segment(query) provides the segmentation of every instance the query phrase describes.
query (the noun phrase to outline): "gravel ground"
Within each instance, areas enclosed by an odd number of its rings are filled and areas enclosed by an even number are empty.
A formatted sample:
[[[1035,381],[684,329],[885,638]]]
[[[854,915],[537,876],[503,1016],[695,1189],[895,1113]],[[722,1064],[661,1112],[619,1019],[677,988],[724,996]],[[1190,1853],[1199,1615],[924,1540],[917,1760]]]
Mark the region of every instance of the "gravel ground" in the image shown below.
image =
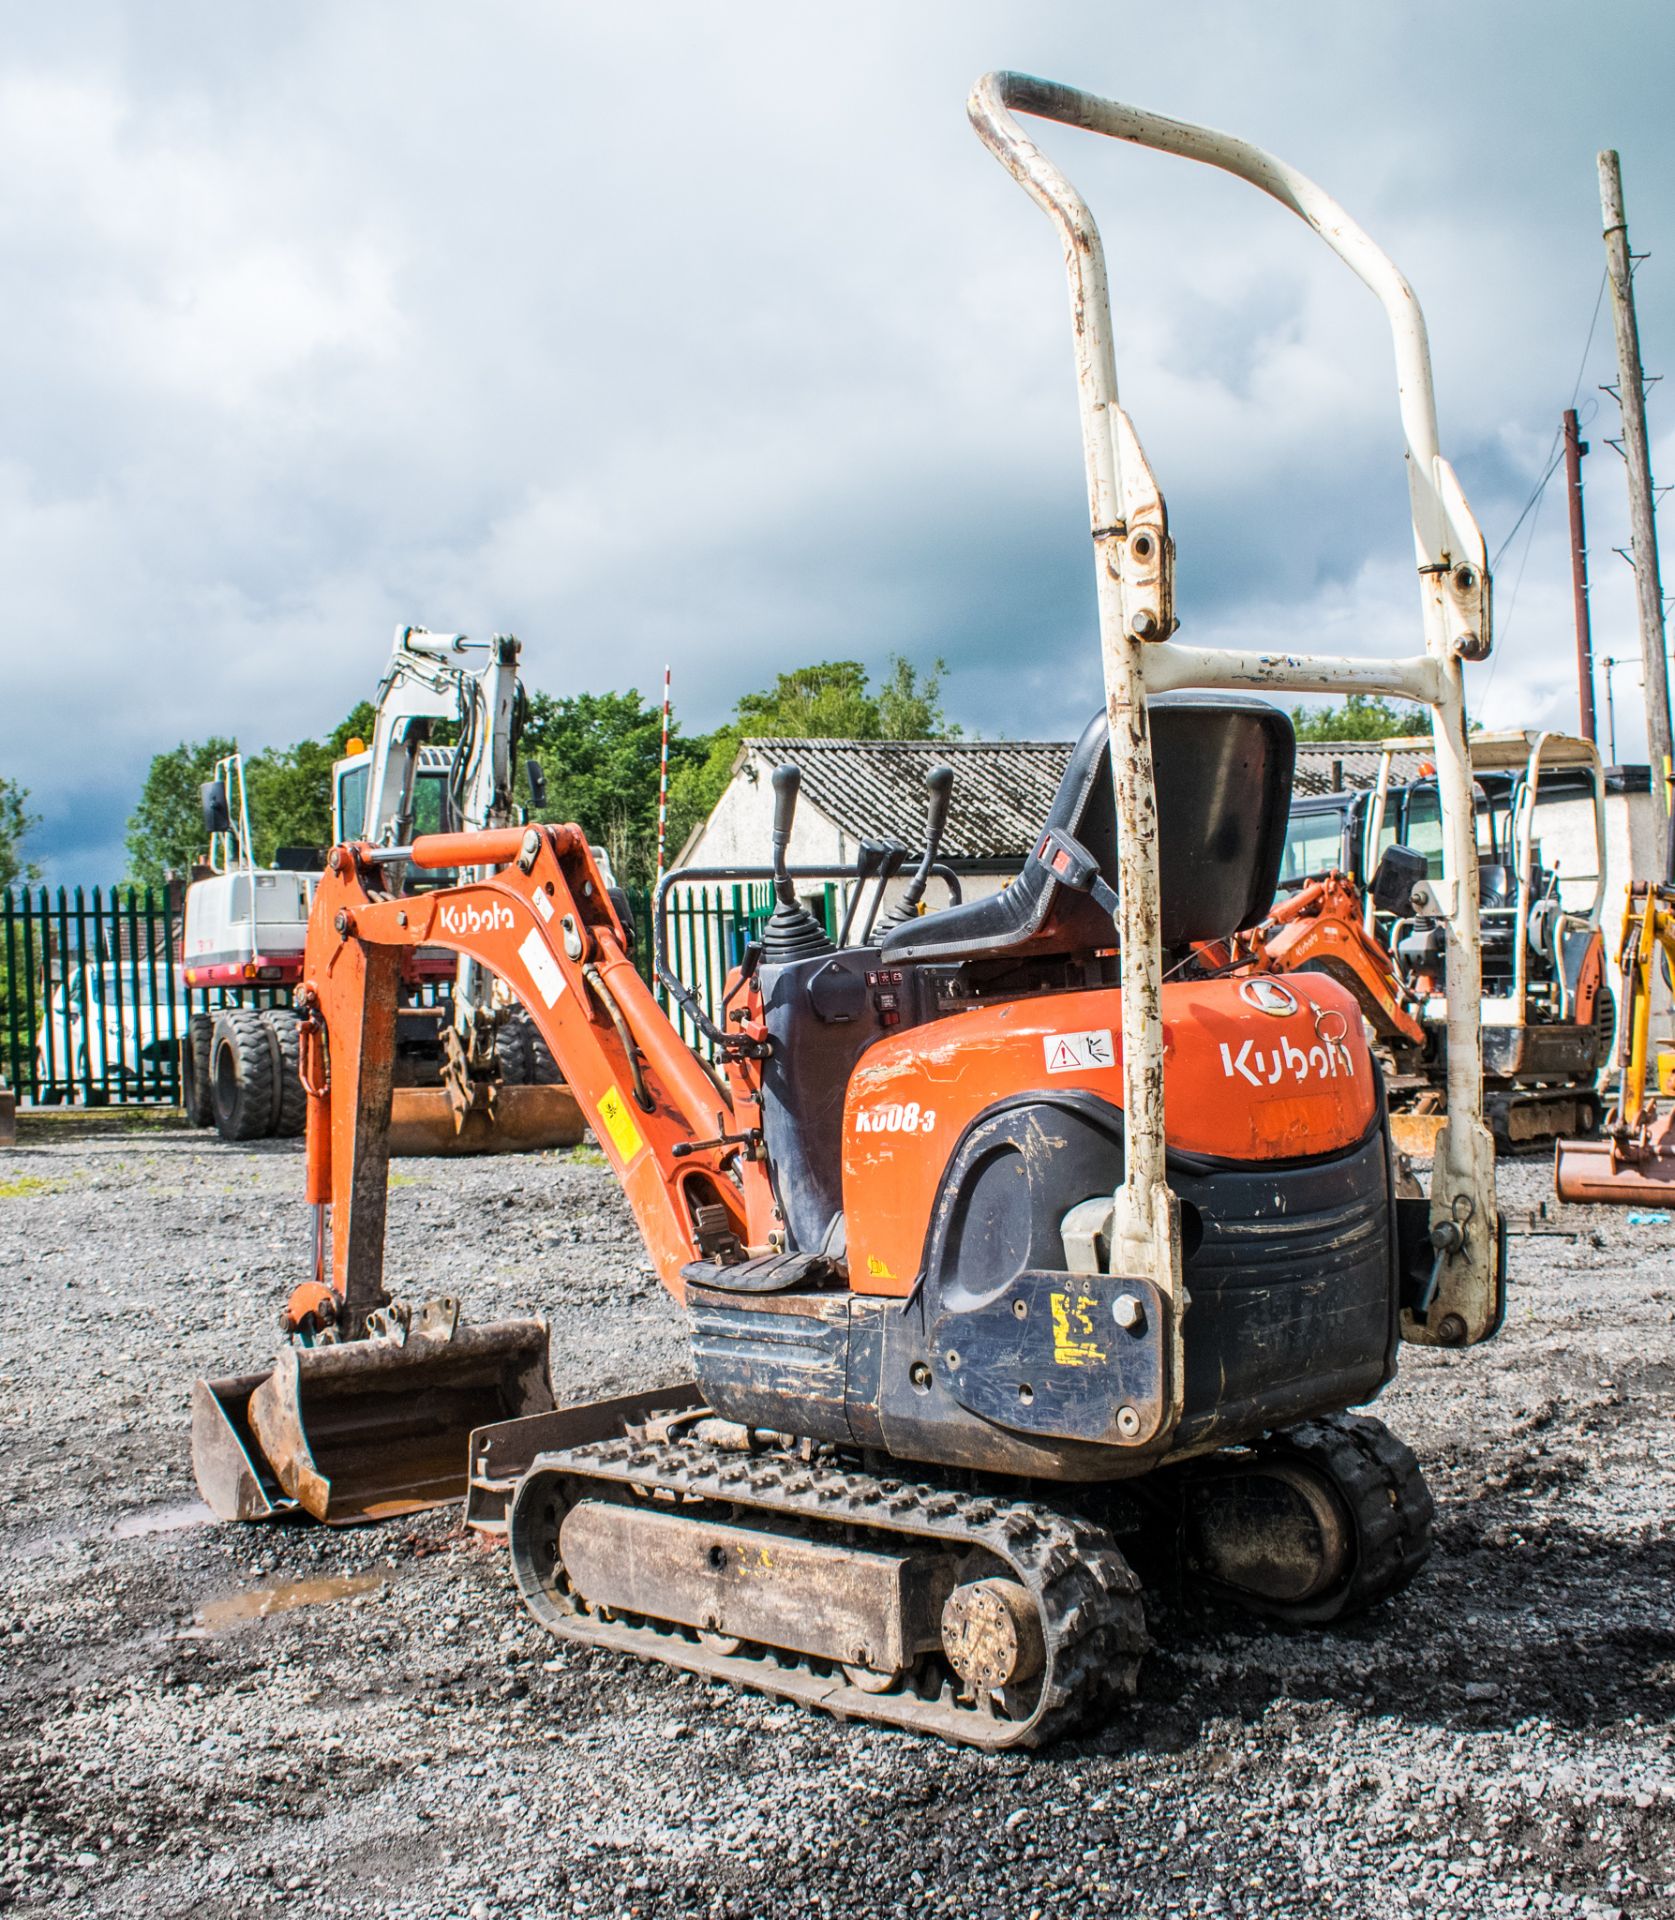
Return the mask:
[[[1362,1915],[1675,1913],[1675,1229],[1550,1203],[1544,1234],[1514,1240],[1515,1298],[1503,1337],[1472,1355],[1409,1352],[1378,1410],[1418,1451],[1439,1504],[1439,1552],[1410,1592],[1346,1629],[1283,1635],[1165,1593],[1147,1596],[1154,1643],[1136,1708],[1097,1734],[1032,1757],[992,1757],[853,1726],[621,1658],[556,1646],[521,1614],[499,1554],[456,1532],[451,1516],[335,1534],[308,1527],[220,1528],[192,1509],[187,1400],[192,1376],[240,1371],[273,1352],[275,1307],[308,1258],[299,1151],[286,1143],[231,1150],[161,1126],[93,1131],[26,1120],[20,1147],[0,1153],[0,1260],[10,1307],[0,1375],[0,1630],[8,1644],[0,1735],[0,1905],[58,1916],[255,1913],[499,1917],[580,1914]],[[552,1316],[555,1386],[580,1396],[680,1375],[683,1338],[596,1155],[398,1166],[391,1206],[391,1275],[464,1294],[472,1318],[540,1310]],[[1527,1227],[1549,1184],[1541,1162],[1505,1168],[1502,1196]],[[242,1619],[237,1611],[312,1595],[310,1603]]]

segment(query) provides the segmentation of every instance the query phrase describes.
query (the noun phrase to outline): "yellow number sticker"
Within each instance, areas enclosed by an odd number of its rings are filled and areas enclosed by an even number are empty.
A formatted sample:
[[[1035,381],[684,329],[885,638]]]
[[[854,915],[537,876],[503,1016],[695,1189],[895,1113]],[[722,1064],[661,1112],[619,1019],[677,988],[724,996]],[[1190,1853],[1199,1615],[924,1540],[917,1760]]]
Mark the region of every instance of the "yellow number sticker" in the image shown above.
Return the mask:
[[[1099,1302],[1087,1296],[1052,1292],[1050,1298],[1054,1339],[1054,1362],[1059,1365],[1078,1366],[1106,1361],[1107,1353],[1093,1338],[1096,1331],[1092,1315]]]

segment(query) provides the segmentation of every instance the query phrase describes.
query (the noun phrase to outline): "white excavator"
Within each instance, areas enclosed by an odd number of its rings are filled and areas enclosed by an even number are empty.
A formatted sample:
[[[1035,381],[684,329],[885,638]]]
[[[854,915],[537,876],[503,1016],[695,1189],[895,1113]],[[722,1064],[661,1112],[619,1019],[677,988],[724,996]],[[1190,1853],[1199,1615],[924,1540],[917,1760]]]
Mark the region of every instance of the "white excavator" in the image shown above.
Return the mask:
[[[281,847],[271,867],[256,867],[241,756],[222,760],[202,796],[210,860],[187,890],[181,951],[186,987],[215,995],[221,1005],[192,1015],[182,1058],[183,1098],[190,1119],[236,1141],[301,1132],[305,1110],[296,1015],[283,1001],[300,976],[307,923],[324,858],[323,848]],[[333,845],[362,840],[399,848],[421,833],[520,825],[525,813],[512,797],[526,698],[518,673],[519,641],[501,634],[484,643],[409,626],[399,629],[377,695],[371,743],[352,740],[333,768]],[[404,970],[397,1026],[395,1127],[402,1152],[450,1153],[575,1144],[583,1132],[581,1117],[533,1023],[490,973],[465,956],[420,950]],[[544,799],[539,766],[529,762],[531,798]],[[432,743],[439,723],[454,727],[452,744]],[[477,876],[463,872],[445,881],[455,885]]]

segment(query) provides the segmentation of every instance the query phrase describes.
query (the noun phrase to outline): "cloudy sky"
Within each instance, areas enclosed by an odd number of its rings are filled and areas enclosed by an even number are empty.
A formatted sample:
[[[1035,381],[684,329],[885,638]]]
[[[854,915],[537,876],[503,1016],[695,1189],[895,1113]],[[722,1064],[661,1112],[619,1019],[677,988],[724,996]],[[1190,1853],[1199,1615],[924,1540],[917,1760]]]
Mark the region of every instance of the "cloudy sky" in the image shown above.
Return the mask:
[[[984,69],[1018,67],[1245,135],[1311,173],[1367,226],[1415,282],[1430,322],[1443,438],[1495,551],[1545,470],[1565,404],[1595,415],[1587,470],[1598,650],[1636,651],[1615,409],[1608,306],[1584,355],[1602,274],[1595,149],[1622,149],[1648,368],[1675,371],[1675,147],[1667,101],[1675,11],[1658,3],[1451,5],[1020,3],[672,4],[134,5],[0,8],[0,581],[0,771],[31,788],[50,879],[94,883],[120,874],[122,826],[154,750],[220,730],[250,748],[321,732],[372,686],[397,623],[521,635],[531,680],[549,691],[657,685],[667,659],[686,724],[702,729],[780,668],[827,656],[947,658],[950,709],[978,732],[1062,737],[1097,703],[1098,663],[1062,271],[1048,226],[970,133],[963,101]],[[1294,219],[1226,177],[1056,129],[1042,136],[1094,202],[1112,254],[1122,388],[1171,503],[1185,634],[1209,643],[1377,651],[1418,644],[1417,608],[1387,338],[1377,305]],[[1490,724],[1575,723],[1564,494],[1556,481],[1499,564],[1497,660],[1473,674],[1476,709]],[[1654,469],[1675,480],[1675,381],[1653,393]],[[1643,739],[1637,668],[1616,673],[1622,756]]]

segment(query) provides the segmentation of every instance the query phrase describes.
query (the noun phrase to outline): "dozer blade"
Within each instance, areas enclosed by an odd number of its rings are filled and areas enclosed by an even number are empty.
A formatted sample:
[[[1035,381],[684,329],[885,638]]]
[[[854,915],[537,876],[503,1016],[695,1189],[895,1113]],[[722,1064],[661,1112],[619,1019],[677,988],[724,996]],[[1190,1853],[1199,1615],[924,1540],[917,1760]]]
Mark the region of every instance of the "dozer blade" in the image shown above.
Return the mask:
[[[492,1115],[484,1108],[473,1108],[458,1130],[445,1091],[440,1088],[396,1088],[393,1093],[388,1148],[392,1155],[429,1157],[541,1150],[574,1146],[582,1140],[587,1125],[568,1085],[504,1086],[496,1094]]]
[[[350,1525],[380,1520],[463,1499],[466,1490],[469,1437],[478,1427],[547,1410],[552,1406],[545,1322],[525,1320],[460,1327],[451,1335],[414,1332],[402,1342],[381,1337],[281,1351],[271,1372],[234,1381],[199,1382],[194,1394],[194,1466],[204,1499],[221,1518],[246,1519],[295,1504],[326,1525]]]
[[[539,1454],[562,1447],[587,1444],[618,1436],[655,1415],[688,1412],[705,1406],[696,1382],[688,1380],[597,1401],[571,1404],[476,1430],[469,1438],[469,1475],[463,1524],[488,1538],[505,1538],[506,1514],[518,1482]]]
[[[1624,1146],[1609,1139],[1560,1141],[1556,1148],[1555,1188],[1562,1201],[1586,1204],[1675,1205],[1675,1143],[1661,1130],[1646,1141]]]

